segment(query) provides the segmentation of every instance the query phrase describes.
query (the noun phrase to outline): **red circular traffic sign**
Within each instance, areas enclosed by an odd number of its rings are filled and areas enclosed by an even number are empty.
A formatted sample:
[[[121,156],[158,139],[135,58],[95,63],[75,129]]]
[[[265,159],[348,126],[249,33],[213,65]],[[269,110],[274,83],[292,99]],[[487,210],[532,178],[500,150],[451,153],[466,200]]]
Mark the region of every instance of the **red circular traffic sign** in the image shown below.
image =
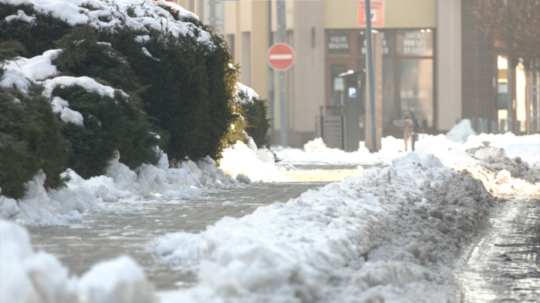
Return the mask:
[[[288,69],[293,65],[295,57],[294,50],[288,45],[284,43],[275,44],[268,50],[267,57],[268,64],[274,69],[278,71],[284,71]]]

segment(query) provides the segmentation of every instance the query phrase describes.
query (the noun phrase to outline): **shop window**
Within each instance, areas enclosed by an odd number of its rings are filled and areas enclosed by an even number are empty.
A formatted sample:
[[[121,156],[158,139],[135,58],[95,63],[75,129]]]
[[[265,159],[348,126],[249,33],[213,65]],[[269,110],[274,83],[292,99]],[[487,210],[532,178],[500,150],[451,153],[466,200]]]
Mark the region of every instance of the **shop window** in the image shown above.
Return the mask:
[[[378,30],[382,35],[382,54],[385,56],[389,56],[393,55],[394,49],[394,30]],[[358,55],[365,56],[366,52],[366,47],[367,43],[365,37],[365,30],[359,30],[358,33],[358,40],[357,38],[358,46]]]
[[[398,55],[405,56],[433,56],[433,32],[429,29],[424,30],[397,30],[396,44],[396,51]]]
[[[391,59],[384,59],[383,62],[383,75],[382,79],[383,83],[383,97],[382,95],[383,103],[383,122],[384,126],[392,126],[395,119],[394,106],[394,67],[394,61]],[[358,60],[358,70],[362,70],[365,69],[366,63],[365,59]]]
[[[409,111],[413,111],[421,127],[428,128],[433,127],[433,59],[402,59],[398,61],[398,115],[400,119],[409,118]]]
[[[328,53],[333,54],[346,54],[350,52],[350,48],[349,33],[347,32],[336,32],[332,31],[328,33],[328,41],[327,45]]]

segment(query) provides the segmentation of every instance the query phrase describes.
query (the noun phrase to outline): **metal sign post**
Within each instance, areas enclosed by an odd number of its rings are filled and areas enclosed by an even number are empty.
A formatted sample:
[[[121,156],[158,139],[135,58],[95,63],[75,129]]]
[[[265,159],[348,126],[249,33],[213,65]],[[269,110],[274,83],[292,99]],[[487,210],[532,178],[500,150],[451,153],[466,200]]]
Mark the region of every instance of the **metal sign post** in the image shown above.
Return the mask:
[[[370,108],[371,136],[372,148],[376,149],[377,144],[376,137],[375,102],[375,79],[374,75],[373,54],[372,38],[371,21],[371,6],[370,0],[365,0],[366,26],[366,39],[367,43],[366,56],[366,62],[368,81],[369,100]],[[367,137],[365,141],[369,140]],[[376,150],[370,150],[373,152]]]
[[[278,72],[279,82],[279,87],[280,109],[280,117],[281,139],[281,145],[286,148],[287,144],[287,118],[285,104],[285,91],[284,74],[283,70]],[[278,25],[277,34],[277,43],[283,43],[285,35],[286,27],[285,9],[286,1],[276,1],[277,9],[277,27]]]

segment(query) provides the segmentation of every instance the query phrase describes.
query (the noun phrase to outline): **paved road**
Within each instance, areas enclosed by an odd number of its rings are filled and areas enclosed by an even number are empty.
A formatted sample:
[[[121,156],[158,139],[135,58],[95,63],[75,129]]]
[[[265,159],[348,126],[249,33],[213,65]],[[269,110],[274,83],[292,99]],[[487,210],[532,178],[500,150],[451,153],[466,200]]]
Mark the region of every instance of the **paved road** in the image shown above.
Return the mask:
[[[457,272],[457,276],[459,287],[459,302],[540,302],[540,199],[532,198],[520,200],[509,200],[497,210],[491,221],[492,227],[483,234],[465,256]]]
[[[259,206],[273,203],[277,201],[284,202],[300,196],[302,192],[325,185],[320,183],[282,183],[259,185],[247,188],[220,190],[208,194],[212,200],[188,201],[182,204],[157,204],[135,205],[129,214],[100,214],[87,216],[83,224],[69,227],[29,227],[34,248],[44,250],[55,255],[75,274],[81,275],[97,262],[114,258],[120,255],[129,254],[145,269],[149,279],[159,289],[171,289],[189,285],[195,282],[195,277],[172,270],[169,265],[156,263],[150,252],[146,251],[149,242],[165,234],[178,231],[197,232],[214,223],[225,216],[240,217],[252,212]],[[224,201],[235,202],[233,207],[221,206]]]

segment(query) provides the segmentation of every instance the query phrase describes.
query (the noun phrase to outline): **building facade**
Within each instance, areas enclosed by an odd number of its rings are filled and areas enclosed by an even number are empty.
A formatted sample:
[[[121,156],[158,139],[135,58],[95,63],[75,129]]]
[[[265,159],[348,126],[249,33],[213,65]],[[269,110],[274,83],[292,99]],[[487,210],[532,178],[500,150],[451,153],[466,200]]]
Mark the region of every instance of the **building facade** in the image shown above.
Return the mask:
[[[425,132],[434,133],[446,132],[461,118],[497,122],[505,113],[504,105],[497,103],[505,74],[500,71],[504,59],[495,56],[476,28],[471,6],[474,1],[454,0],[384,0],[384,24],[374,28],[382,34],[383,46],[383,135],[401,136],[400,130],[393,126],[393,121],[407,117],[411,109]],[[272,144],[279,144],[281,119],[287,119],[288,146],[300,147],[317,136],[317,124],[320,106],[341,104],[344,94],[339,75],[348,71],[360,71],[365,69],[365,28],[357,24],[358,0],[286,1],[286,42],[295,49],[295,62],[292,68],[285,72],[286,116],[281,118],[277,74],[267,65],[266,52],[276,40],[277,23],[275,1],[177,0],[179,4],[199,15],[203,22],[213,25],[225,36],[235,60],[241,67],[241,81],[256,90],[262,98],[268,100],[272,125]],[[525,118],[528,107],[526,96],[518,96],[521,89],[526,90],[525,84],[514,80],[516,108],[510,114],[513,121]],[[520,78],[518,66],[513,71],[516,80]],[[527,132],[527,128],[523,122],[522,130]]]

